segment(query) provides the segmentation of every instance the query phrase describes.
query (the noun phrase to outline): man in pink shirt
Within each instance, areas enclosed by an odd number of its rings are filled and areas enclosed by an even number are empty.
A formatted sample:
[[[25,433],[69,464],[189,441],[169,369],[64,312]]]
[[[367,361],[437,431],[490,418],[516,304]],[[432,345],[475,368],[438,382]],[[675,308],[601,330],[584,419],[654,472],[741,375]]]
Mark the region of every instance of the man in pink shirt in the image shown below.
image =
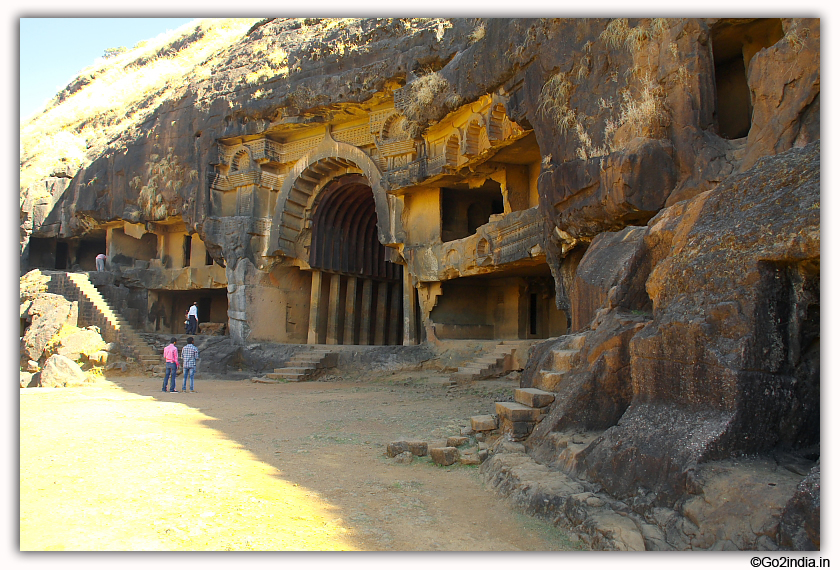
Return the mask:
[[[171,376],[171,387],[169,392],[173,393],[177,393],[176,386],[176,379],[178,367],[178,351],[175,345],[176,345],[177,339],[173,337],[170,342],[170,344],[165,347],[163,352],[166,368],[162,391],[167,393],[167,384]]]

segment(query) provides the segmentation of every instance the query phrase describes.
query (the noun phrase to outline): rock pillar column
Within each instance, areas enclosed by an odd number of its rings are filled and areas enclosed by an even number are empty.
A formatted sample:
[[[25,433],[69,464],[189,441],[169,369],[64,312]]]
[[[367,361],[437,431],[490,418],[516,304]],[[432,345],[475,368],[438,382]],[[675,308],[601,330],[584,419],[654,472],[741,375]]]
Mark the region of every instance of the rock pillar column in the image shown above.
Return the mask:
[[[372,307],[372,296],[373,282],[369,279],[363,279],[362,296],[360,310],[361,315],[359,340],[359,344],[364,345],[371,345],[370,330]]]
[[[319,338],[318,329],[322,310],[321,303],[322,272],[313,269],[312,273],[310,303],[310,308],[307,344],[318,344]]]
[[[374,345],[384,345],[386,340],[385,337],[387,329],[386,330],[387,323],[385,323],[388,297],[388,282],[382,280],[378,285],[376,307],[376,314],[374,340]]]
[[[399,333],[399,327],[403,317],[400,313],[400,302],[402,297],[402,293],[399,282],[389,283],[391,307],[390,307],[388,323],[388,338],[385,344],[400,344]]]
[[[326,338],[326,344],[339,344],[339,322],[341,278],[341,274],[332,274],[330,282],[329,302],[328,307],[328,320]]]
[[[356,340],[354,335],[355,331],[356,317],[356,301],[357,281],[357,277],[347,277],[345,305],[343,344],[355,344]]]
[[[413,283],[413,278],[403,266],[403,345],[407,346],[417,344],[416,324],[417,291]]]

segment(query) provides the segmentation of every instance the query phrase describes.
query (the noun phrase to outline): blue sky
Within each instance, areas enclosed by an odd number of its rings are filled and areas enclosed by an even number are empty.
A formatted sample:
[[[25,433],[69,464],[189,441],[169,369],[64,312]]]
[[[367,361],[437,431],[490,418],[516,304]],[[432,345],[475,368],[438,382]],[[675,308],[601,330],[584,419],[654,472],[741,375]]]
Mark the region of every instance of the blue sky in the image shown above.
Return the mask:
[[[20,44],[20,120],[24,120],[43,108],[52,97],[63,88],[83,69],[102,56],[107,48],[122,47],[131,48],[140,41],[153,38],[163,32],[175,29],[195,18],[23,18],[19,18]]]

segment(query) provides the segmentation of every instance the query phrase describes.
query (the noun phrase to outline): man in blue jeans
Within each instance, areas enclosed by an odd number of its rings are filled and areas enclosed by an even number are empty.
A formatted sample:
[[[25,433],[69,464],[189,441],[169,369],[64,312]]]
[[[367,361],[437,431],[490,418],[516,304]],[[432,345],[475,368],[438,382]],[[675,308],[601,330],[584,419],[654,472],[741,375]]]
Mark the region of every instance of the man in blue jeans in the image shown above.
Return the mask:
[[[183,360],[184,374],[182,391],[186,392],[187,388],[187,381],[189,376],[190,392],[194,393],[194,377],[196,369],[197,361],[201,357],[197,348],[193,345],[194,337],[187,337],[187,345],[182,349],[181,354]]]
[[[162,391],[167,393],[167,385],[171,376],[171,387],[169,391],[173,393],[177,393],[176,386],[176,381],[178,365],[178,352],[176,346],[177,338],[172,337],[169,345],[165,347],[163,352],[166,368]]]

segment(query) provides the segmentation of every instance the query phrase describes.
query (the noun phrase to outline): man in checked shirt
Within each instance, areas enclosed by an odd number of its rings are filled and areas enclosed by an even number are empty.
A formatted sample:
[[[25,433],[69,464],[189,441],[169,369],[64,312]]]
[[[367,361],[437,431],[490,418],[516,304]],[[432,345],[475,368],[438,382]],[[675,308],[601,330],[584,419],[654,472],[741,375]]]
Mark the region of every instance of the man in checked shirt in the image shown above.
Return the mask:
[[[182,349],[181,354],[184,369],[183,384],[182,391],[187,392],[187,379],[189,379],[190,392],[194,393],[194,377],[196,369],[196,364],[200,357],[199,350],[193,345],[194,337],[188,337],[186,346]]]

